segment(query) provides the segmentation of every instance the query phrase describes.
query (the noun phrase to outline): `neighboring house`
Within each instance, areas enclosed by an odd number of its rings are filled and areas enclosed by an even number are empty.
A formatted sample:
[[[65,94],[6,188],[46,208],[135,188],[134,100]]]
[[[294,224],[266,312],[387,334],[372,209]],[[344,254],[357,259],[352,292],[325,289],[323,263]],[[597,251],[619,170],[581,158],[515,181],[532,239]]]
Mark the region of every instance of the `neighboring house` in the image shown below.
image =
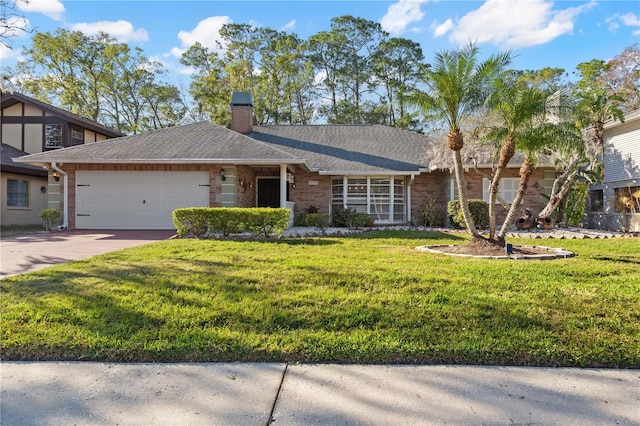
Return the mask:
[[[640,109],[625,115],[624,122],[616,121],[610,121],[605,124],[604,133],[604,177],[601,184],[590,186],[587,223],[591,228],[640,232]]]
[[[2,154],[1,185],[2,206],[0,221],[1,225],[26,225],[43,223],[38,214],[44,208],[61,208],[61,197],[59,173],[53,170],[49,173],[44,168],[15,163],[12,159],[21,156],[55,150],[66,147],[91,143],[111,138],[123,136],[123,134],[87,119],[21,94],[5,90],[0,87],[1,103],[0,124],[0,139],[2,143]]]
[[[421,134],[381,125],[253,125],[251,96],[247,92],[233,93],[231,106],[232,118],[231,129],[205,122],[186,125],[28,156],[16,161],[45,166],[61,171],[64,187],[64,219],[68,228],[89,229],[174,229],[171,212],[178,207],[202,206],[251,207],[289,207],[296,216],[313,206],[326,214],[347,207],[369,213],[376,224],[421,224],[421,208],[430,198],[443,208],[455,195],[452,175],[448,171],[435,168],[426,152],[431,152],[434,141]],[[541,195],[544,191],[545,170],[537,170],[530,181],[535,183],[525,197],[525,205],[533,211],[540,210],[546,202]],[[517,187],[519,163],[514,165],[505,175],[502,197],[509,201]],[[467,174],[467,185],[470,198],[483,198],[483,178],[470,168]]]
[[[40,211],[47,207],[47,193],[48,174],[46,169],[32,165],[16,163],[11,159],[26,155],[25,152],[3,143],[1,147],[1,171],[0,175],[2,200],[1,201],[1,225],[26,225],[41,224],[42,220],[39,216]]]

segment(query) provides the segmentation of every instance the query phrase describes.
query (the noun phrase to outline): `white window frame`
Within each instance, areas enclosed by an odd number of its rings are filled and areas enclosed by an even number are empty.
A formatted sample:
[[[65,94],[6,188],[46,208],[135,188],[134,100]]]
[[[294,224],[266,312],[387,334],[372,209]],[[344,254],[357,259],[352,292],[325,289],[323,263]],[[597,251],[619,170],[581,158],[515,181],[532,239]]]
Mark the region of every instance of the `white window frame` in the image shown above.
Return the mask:
[[[29,195],[30,184],[28,180],[12,179],[7,179],[7,187],[6,196],[7,208],[20,209],[28,209],[30,206],[30,193]],[[14,186],[15,187],[11,188],[13,182]]]
[[[378,176],[336,176],[331,179],[331,211],[333,211],[334,206],[341,203],[343,208],[355,208],[358,212],[367,213],[375,223],[382,224],[404,223],[407,219],[407,193],[406,180],[404,176],[394,176],[390,175]],[[389,189],[387,194],[383,198],[387,201],[388,212],[383,212],[385,218],[379,219],[375,213],[376,208],[373,204],[374,200],[372,196],[372,179],[374,182],[374,187],[380,180],[388,180]],[[337,185],[333,183],[338,180],[342,180],[342,193],[337,196],[333,192],[333,188]],[[350,195],[349,189],[355,186],[359,189],[350,192],[361,195],[355,197]],[[396,207],[402,204],[402,213],[396,213]],[[402,193],[398,194],[396,190],[398,186],[402,187]]]
[[[498,194],[506,203],[511,204],[514,200],[518,190],[520,178],[505,177],[500,179],[498,190]],[[490,182],[488,178],[483,178],[483,200],[489,203],[489,192]],[[495,203],[498,203],[497,199]]]

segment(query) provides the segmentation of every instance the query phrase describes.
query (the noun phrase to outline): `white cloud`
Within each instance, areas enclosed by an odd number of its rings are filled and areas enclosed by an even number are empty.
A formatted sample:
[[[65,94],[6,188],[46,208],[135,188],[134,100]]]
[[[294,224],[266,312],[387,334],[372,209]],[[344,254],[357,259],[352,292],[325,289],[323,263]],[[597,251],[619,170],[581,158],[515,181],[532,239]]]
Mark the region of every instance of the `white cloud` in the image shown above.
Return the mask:
[[[27,36],[27,32],[26,31],[29,27],[29,20],[23,17],[13,16],[15,17],[8,17],[6,21],[3,25],[2,34],[4,38],[9,39],[9,44],[11,38],[23,38]]]
[[[15,49],[11,49],[3,44],[1,42],[0,44],[0,61],[4,61],[10,59],[16,59],[20,57],[21,55],[20,51]]]
[[[197,42],[198,42],[203,46],[211,50],[217,51],[218,49],[217,41],[221,42],[222,40],[219,32],[223,25],[232,22],[231,18],[227,16],[213,16],[200,21],[192,31],[181,31],[178,33],[178,37],[181,41],[181,48],[175,47],[170,51],[174,56],[178,57],[191,46]]]
[[[488,0],[478,9],[468,13],[456,22],[456,26],[450,37],[451,41],[460,44],[464,44],[474,40],[480,43],[489,42],[512,49],[544,44],[564,34],[569,34],[573,31],[575,22],[578,16],[594,7],[596,3],[592,1],[579,6],[560,10],[552,10],[553,3],[546,0]]]
[[[18,9],[23,12],[31,12],[44,14],[46,16],[57,21],[63,21],[65,9],[63,4],[57,0],[30,0],[28,1],[22,1],[17,3]]]
[[[386,15],[379,21],[383,30],[388,32],[393,35],[400,35],[406,31],[409,24],[422,20],[424,13],[421,9],[421,5],[429,0],[399,0],[398,2],[391,5],[388,9]]]
[[[101,31],[115,38],[120,42],[126,43],[131,41],[138,42],[142,42],[147,41],[149,37],[147,31],[143,29],[134,29],[134,26],[130,22],[123,20],[116,21],[101,21],[90,23],[77,23],[69,25],[73,31],[79,31],[89,35],[94,35]]]
[[[286,24],[281,28],[281,31],[286,31],[284,32],[290,31],[294,31],[296,26],[296,19],[292,20]]]
[[[431,27],[434,37],[438,37],[443,35],[447,33],[451,30],[453,29],[454,25],[452,19],[448,18],[444,23],[440,24],[434,21],[434,22]]]
[[[620,28],[621,24],[628,27],[638,27],[632,30],[632,34],[635,36],[640,35],[640,18],[632,12],[628,13],[623,15],[619,14],[616,14],[611,17],[606,18],[604,22],[608,23],[608,27],[611,32],[614,32]]]

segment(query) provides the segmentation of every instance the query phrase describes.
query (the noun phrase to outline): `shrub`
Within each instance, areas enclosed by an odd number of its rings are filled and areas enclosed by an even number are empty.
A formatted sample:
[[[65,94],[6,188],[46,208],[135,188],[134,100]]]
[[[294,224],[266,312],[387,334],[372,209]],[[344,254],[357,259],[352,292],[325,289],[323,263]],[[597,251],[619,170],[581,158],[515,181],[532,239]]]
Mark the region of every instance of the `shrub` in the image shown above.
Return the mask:
[[[289,209],[257,208],[217,208],[195,207],[175,209],[172,216],[179,236],[193,236],[199,238],[208,233],[216,233],[225,236],[236,233],[248,231],[261,236],[268,236],[274,233],[281,234],[287,227],[289,223]]]
[[[360,228],[365,226],[366,225],[371,221],[371,217],[369,214],[365,213],[355,213],[352,218],[350,227],[356,228]]]
[[[468,202],[471,215],[476,227],[483,229],[488,227],[489,223],[488,203],[486,201],[478,199],[470,199]],[[460,208],[459,200],[451,200],[447,205],[447,213],[453,226],[463,227],[467,227]]]
[[[437,202],[435,198],[427,199],[421,211],[421,215],[423,220],[423,225],[431,227],[440,227],[444,225],[444,213],[442,205]]]
[[[208,208],[207,221],[207,225],[210,231],[219,233],[226,237],[232,234],[244,232],[248,227],[245,209],[235,208]]]
[[[306,217],[305,222],[307,226],[313,226],[320,229],[324,235],[326,228],[328,228],[331,222],[331,215],[327,213],[309,213]]]
[[[353,219],[357,213],[356,208],[336,208],[332,213],[332,222],[333,226],[338,227],[352,227]]]
[[[202,237],[207,232],[208,212],[211,209],[204,207],[195,207],[191,208],[180,208],[173,211],[172,215],[174,224],[176,227],[177,232],[179,236],[187,236],[189,235],[198,238]]]
[[[42,209],[39,215],[44,221],[46,230],[51,231],[55,226],[59,224],[61,217],[61,213],[58,209],[51,208],[47,209]]]
[[[289,224],[289,220],[290,210],[285,208],[247,208],[245,209],[240,209],[245,211],[249,220],[246,222],[250,231],[260,236],[267,237],[272,234],[282,234],[287,228]]]

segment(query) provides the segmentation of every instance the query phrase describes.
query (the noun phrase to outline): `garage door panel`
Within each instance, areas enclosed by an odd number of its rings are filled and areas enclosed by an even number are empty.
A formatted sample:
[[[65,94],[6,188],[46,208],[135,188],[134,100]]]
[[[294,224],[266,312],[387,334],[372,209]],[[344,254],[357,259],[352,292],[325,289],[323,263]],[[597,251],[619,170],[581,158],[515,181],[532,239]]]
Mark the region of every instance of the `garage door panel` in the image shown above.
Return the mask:
[[[126,171],[78,171],[76,177],[76,227],[80,229],[174,229],[171,213],[178,207],[209,206],[209,173],[200,171],[194,172],[172,172],[164,171],[148,172]]]

